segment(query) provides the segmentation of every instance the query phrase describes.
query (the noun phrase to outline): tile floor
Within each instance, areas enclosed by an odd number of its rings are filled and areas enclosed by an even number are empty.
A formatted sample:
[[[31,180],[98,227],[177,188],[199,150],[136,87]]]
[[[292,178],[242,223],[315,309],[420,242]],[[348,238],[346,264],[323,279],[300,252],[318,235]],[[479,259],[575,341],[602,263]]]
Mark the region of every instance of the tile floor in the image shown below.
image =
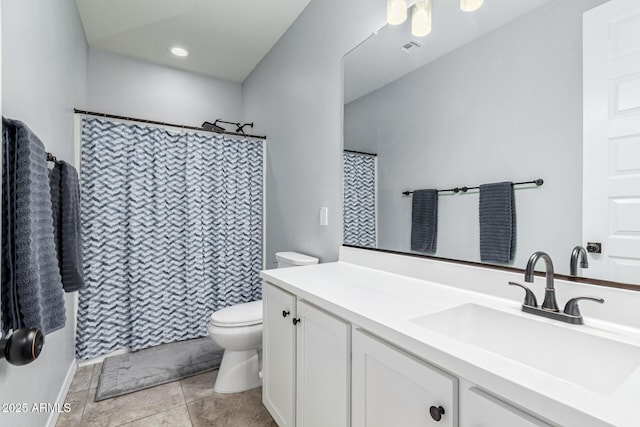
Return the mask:
[[[71,405],[71,412],[60,414],[56,427],[113,427],[117,426],[138,427],[154,427],[165,426],[188,427],[222,426],[237,427],[278,427],[262,405],[260,388],[237,394],[215,394],[212,389],[217,371],[210,372],[126,395],[97,402],[93,401],[102,364],[78,368],[65,401]]]

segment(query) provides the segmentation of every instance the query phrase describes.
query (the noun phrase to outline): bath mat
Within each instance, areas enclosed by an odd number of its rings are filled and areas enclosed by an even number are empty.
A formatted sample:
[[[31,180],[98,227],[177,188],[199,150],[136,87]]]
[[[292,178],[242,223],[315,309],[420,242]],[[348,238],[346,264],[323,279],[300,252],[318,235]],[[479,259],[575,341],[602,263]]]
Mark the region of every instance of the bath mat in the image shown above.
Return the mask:
[[[109,357],[104,360],[94,400],[98,401],[138,391],[195,375],[218,368],[222,359],[223,349],[217,346],[209,337],[201,338],[161,345],[130,353]]]

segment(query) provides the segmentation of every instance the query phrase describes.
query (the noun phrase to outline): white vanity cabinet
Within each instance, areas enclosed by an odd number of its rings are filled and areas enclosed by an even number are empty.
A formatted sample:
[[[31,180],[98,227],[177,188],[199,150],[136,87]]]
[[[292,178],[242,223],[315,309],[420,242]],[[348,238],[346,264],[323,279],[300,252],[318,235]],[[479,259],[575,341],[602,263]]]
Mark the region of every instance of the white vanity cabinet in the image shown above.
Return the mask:
[[[640,426],[634,398],[640,395],[640,378],[635,357],[640,340],[629,328],[635,326],[588,318],[583,326],[567,326],[521,313],[520,300],[502,299],[488,292],[497,280],[510,279],[514,274],[498,273],[480,277],[480,291],[472,292],[457,286],[420,279],[425,266],[434,269],[428,276],[448,278],[453,271],[440,271],[432,261],[366,251],[343,248],[347,256],[339,262],[296,268],[264,271],[264,380],[263,401],[279,426],[428,427],[573,427]],[[511,332],[525,330],[535,338],[532,345],[547,336],[550,342],[570,342],[570,347],[558,349],[592,355],[580,364],[541,360],[533,347],[513,345]],[[587,369],[599,355],[616,355],[614,367],[602,365],[608,369],[596,376]],[[475,267],[454,281],[470,280],[483,272]],[[626,294],[606,294],[606,298],[623,300],[632,296]],[[398,274],[406,268],[408,276]]]
[[[425,426],[457,426],[458,409],[457,404],[458,386],[456,378],[394,347],[375,338],[356,328],[353,333],[352,342],[352,427]]]
[[[465,389],[464,388],[460,410],[460,427],[491,427],[498,426],[521,427],[550,427],[550,424],[545,423],[479,389],[473,386]]]
[[[350,325],[342,320],[300,300],[293,295],[275,286],[265,282],[263,288],[263,402],[279,427],[292,426],[306,427],[323,426],[348,427],[350,416]]]

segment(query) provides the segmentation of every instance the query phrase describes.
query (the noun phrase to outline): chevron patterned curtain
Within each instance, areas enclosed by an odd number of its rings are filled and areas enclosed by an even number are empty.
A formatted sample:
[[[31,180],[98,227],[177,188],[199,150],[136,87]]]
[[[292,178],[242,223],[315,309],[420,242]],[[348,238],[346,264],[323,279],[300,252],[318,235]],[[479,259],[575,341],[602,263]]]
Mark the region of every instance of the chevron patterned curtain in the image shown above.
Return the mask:
[[[82,121],[81,212],[84,243],[83,247],[86,288],[80,292],[76,352],[79,359],[91,358],[122,348],[138,350],[159,344],[206,336],[208,318],[213,311],[237,303],[253,301],[262,297],[259,272],[262,268],[263,141],[228,138],[212,134],[174,133],[161,128],[89,118]]]
[[[376,248],[376,158],[372,156],[346,152],[343,156],[344,166],[344,243],[364,247]]]

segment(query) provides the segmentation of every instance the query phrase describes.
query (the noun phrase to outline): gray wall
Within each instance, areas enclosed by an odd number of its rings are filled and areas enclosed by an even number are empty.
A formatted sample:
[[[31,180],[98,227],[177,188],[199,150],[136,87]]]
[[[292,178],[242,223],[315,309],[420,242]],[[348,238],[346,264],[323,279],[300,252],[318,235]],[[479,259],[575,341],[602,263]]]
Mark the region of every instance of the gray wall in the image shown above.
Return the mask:
[[[581,243],[582,201],[582,12],[604,2],[604,0],[556,0],[402,78],[345,106],[345,148],[378,153],[379,166],[379,247],[409,252],[411,207],[411,197],[401,197],[401,192],[408,189],[453,187],[503,181],[520,181],[543,178],[545,185],[531,190],[516,190],[518,234],[515,266],[523,268],[529,255],[536,250],[547,250],[558,265],[557,270],[568,274],[568,260],[572,247]],[[439,202],[438,256],[479,261],[478,194],[440,195]]]
[[[59,158],[73,163],[73,131],[74,127],[73,108],[84,104],[86,96],[86,81],[87,45],[74,0],[2,0],[2,112],[4,116],[22,120],[42,139],[48,151],[53,152]],[[40,358],[31,364],[23,367],[15,367],[0,359],[0,403],[55,403],[66,375],[74,361],[74,335],[75,331],[73,294],[66,294],[67,320],[66,327],[47,336]],[[31,412],[26,414],[0,413],[0,424],[8,426],[44,426],[51,414]]]
[[[89,52],[88,79],[88,110],[185,125],[199,126],[205,121],[213,122],[217,117],[227,121],[239,121],[241,117],[241,104],[242,100],[240,83],[206,76],[104,51],[91,48]]]
[[[243,83],[243,120],[255,121],[257,133],[267,133],[266,240],[266,253],[267,267],[271,267],[275,252],[286,250],[298,251],[320,257],[322,262],[336,260],[342,239],[342,56],[372,32],[384,24],[386,10],[383,4],[366,0],[313,0],[269,53]],[[322,205],[328,207],[329,226],[319,226],[319,209]]]

